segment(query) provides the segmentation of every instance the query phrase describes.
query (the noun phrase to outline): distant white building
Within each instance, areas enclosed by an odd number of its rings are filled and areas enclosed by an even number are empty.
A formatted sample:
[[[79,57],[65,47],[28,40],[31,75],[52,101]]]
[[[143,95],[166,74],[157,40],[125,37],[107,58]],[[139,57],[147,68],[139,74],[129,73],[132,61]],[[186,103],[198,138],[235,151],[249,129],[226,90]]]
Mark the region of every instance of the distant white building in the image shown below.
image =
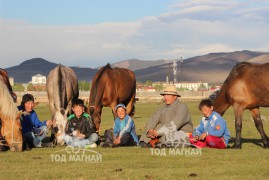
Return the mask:
[[[195,82],[182,82],[174,83],[174,85],[178,88],[186,89],[191,90],[197,90],[202,87],[205,89],[208,89],[208,83],[200,82],[202,81],[199,81]],[[164,85],[164,87],[168,84],[166,83],[162,84]]]
[[[42,74],[39,74],[32,76],[32,82],[30,82],[34,85],[41,84],[46,84],[46,76],[40,75]]]

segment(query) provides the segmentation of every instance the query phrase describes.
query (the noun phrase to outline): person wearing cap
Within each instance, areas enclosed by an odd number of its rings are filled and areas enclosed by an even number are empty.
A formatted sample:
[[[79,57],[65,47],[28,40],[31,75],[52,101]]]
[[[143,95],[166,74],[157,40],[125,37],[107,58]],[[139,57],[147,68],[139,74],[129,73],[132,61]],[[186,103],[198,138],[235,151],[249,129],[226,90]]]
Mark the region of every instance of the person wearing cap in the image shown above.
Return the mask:
[[[72,102],[72,108],[73,114],[71,114],[68,118],[68,122],[67,122],[65,134],[63,138],[66,144],[66,145],[79,147],[92,148],[97,147],[98,135],[97,135],[95,127],[92,120],[91,119],[90,115],[85,112],[85,108],[84,103],[82,99],[74,99]]]
[[[34,109],[34,99],[33,95],[29,94],[25,94],[24,96],[23,94],[22,100],[20,106],[18,106],[18,109],[24,111],[24,112],[21,117],[22,132],[24,144],[24,148],[25,150],[29,150],[29,148],[36,147],[45,147],[42,143],[41,141],[45,138],[49,130],[49,128],[52,124],[52,120],[45,120],[41,122],[38,117]]]
[[[178,93],[174,85],[168,85],[164,90],[164,91],[159,94],[163,96],[164,104],[154,113],[146,124],[144,133],[142,133],[140,140],[140,147],[155,147],[156,145],[160,146],[164,145],[164,146],[168,145],[174,142],[168,142],[168,136],[160,132],[160,130],[166,128],[168,132],[171,132],[171,137],[177,132],[183,134],[188,139],[189,135],[193,130],[193,125],[191,120],[191,116],[190,116],[188,107],[183,103],[178,100],[178,97],[182,97]],[[171,139],[174,140],[176,139]]]
[[[109,130],[106,130],[104,134],[105,139],[105,143],[101,146],[105,148],[108,147],[128,146],[132,146],[139,145],[138,136],[137,138],[134,122],[130,116],[126,114],[126,109],[125,105],[121,103],[117,105],[115,109],[117,117],[116,118],[114,122],[114,127],[113,132]]]

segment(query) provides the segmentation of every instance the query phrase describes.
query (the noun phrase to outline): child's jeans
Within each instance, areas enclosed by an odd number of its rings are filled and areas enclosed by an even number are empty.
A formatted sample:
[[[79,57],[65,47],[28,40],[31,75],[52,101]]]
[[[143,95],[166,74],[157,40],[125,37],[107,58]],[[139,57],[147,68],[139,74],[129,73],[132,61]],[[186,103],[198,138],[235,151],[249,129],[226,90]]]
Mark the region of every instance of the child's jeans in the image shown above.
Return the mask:
[[[32,131],[34,132],[30,132],[23,134],[24,141],[31,143],[33,146],[37,147],[41,147],[42,142],[41,142],[46,136],[49,130],[50,129],[46,126],[42,126],[38,128],[36,128]]]
[[[83,147],[87,145],[90,145],[94,143],[98,140],[98,135],[96,133],[92,133],[88,139],[83,138],[79,138],[75,136],[70,136],[65,134],[64,137],[64,141],[65,141],[67,145],[77,147]]]

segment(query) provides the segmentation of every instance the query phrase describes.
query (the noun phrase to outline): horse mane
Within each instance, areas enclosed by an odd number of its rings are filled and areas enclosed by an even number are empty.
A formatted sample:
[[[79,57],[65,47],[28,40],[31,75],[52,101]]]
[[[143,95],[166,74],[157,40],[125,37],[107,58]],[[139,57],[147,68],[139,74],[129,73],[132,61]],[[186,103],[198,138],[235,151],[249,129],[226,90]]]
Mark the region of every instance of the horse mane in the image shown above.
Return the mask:
[[[14,102],[6,85],[6,84],[3,83],[2,78],[0,75],[0,109],[1,117],[2,121],[6,119],[16,119],[18,111],[17,107]]]
[[[99,71],[99,73],[96,79],[95,84],[92,85],[93,88],[92,89],[91,98],[90,96],[91,104],[93,107],[93,103],[95,102],[95,99],[97,92],[98,85],[101,78],[103,74],[106,69],[112,69],[109,63],[108,64],[102,67]],[[92,111],[91,108],[90,110]]]

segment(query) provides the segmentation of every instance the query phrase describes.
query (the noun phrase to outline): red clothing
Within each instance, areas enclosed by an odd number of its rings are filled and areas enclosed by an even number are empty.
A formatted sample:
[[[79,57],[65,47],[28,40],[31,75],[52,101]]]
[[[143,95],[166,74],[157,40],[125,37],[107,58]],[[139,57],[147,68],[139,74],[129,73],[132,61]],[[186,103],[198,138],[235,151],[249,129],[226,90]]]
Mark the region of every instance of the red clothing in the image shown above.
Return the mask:
[[[198,142],[194,142],[194,138],[191,134],[189,138],[190,139],[190,143],[194,145],[199,148],[202,148],[208,146],[206,147],[221,149],[225,149],[226,147],[226,145],[223,137],[219,137],[210,135],[207,135],[204,141],[198,140],[196,141]]]

